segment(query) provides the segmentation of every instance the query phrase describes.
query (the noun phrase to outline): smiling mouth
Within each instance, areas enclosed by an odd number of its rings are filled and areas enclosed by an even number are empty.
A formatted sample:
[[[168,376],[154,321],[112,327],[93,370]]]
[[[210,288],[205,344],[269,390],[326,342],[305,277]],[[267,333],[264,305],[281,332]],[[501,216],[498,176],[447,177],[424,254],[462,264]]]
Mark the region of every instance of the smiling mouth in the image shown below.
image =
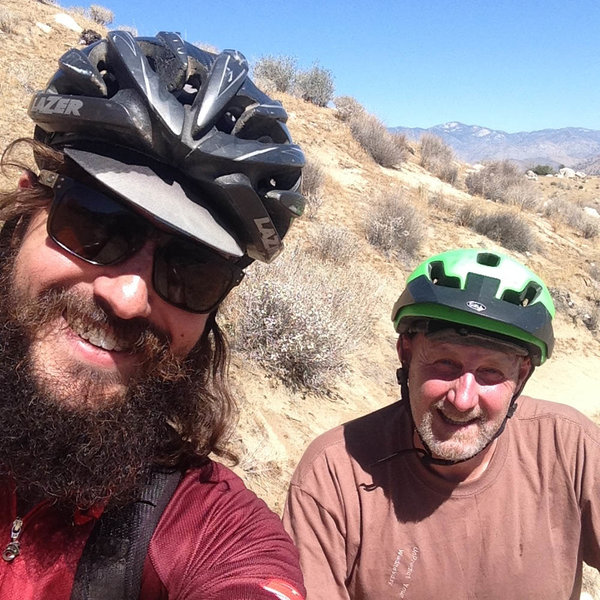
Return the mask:
[[[116,352],[128,352],[132,350],[133,346],[129,341],[123,338],[119,338],[109,327],[103,325],[86,323],[80,316],[69,320],[65,314],[65,319],[72,331],[87,342],[94,346],[107,351]]]
[[[444,422],[450,425],[457,426],[464,426],[475,423],[479,420],[478,417],[471,417],[467,419],[461,420],[454,419],[450,417],[445,414],[440,410],[438,410],[438,413]]]

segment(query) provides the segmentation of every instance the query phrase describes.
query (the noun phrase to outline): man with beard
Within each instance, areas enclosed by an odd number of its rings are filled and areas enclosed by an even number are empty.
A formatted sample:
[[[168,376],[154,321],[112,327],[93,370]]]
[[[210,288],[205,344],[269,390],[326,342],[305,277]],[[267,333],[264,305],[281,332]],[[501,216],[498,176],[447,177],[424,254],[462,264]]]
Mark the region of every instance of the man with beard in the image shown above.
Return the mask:
[[[542,364],[552,352],[554,307],[548,289],[537,275],[513,259],[493,251],[453,250],[428,258],[409,276],[406,287],[394,307],[392,317],[399,336],[397,347],[402,366],[398,374],[403,400],[326,433],[311,444],[292,478],[283,521],[298,547],[309,600],[405,598],[409,599],[526,598],[578,599],[581,591],[582,561],[600,569],[600,430],[589,419],[567,406],[520,395],[535,366]]]
[[[282,237],[305,203],[298,191],[304,156],[288,135],[283,107],[260,92],[249,79],[246,59],[234,50],[210,55],[168,33],[136,40],[127,32],[110,32],[106,39],[82,50],[68,50],[44,92],[35,94],[29,112],[36,125],[34,140],[18,140],[3,157],[3,166],[19,164],[12,151],[24,145],[32,149],[37,169],[25,169],[16,190],[1,194],[0,217],[5,223],[0,234],[0,428],[0,531],[5,532],[0,577],[0,598],[38,599],[129,598],[299,599],[303,591],[296,551],[276,516],[230,470],[208,458],[210,453],[231,458],[224,443],[235,409],[224,380],[227,357],[225,341],[214,318],[219,305],[254,259],[270,262],[282,248]]]

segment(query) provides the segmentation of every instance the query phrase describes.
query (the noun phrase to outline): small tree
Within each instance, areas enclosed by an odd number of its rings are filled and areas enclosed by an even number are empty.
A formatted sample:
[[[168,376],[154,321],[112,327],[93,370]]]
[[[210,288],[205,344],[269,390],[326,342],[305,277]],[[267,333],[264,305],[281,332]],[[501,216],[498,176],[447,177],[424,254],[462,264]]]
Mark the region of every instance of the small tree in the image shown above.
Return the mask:
[[[334,98],[334,90],[333,77],[331,71],[323,68],[315,64],[313,67],[306,71],[300,72],[296,78],[295,88],[296,94],[306,101],[322,107],[326,106]]]

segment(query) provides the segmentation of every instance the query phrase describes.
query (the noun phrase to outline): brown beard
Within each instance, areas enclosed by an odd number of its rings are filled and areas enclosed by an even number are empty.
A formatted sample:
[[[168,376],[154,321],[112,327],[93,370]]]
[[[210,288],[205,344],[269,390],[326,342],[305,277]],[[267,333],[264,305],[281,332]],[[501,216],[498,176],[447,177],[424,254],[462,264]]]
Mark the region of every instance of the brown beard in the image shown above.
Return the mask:
[[[37,298],[25,298],[18,294],[12,280],[12,260],[8,259],[0,276],[0,289],[5,291],[0,300],[0,459],[2,472],[13,479],[21,496],[33,499],[47,498],[65,507],[87,508],[99,502],[121,504],[131,499],[146,479],[152,464],[168,462],[167,458],[185,443],[172,424],[185,434],[191,432],[211,439],[215,407],[208,401],[204,404],[208,374],[207,344],[201,342],[185,359],[178,359],[170,353],[168,341],[144,320],[127,321],[116,318],[91,300],[82,299],[68,290],[47,290]],[[132,342],[140,366],[121,391],[110,396],[106,395],[106,380],[86,369],[70,372],[63,383],[48,378],[41,367],[33,364],[31,348],[37,333],[49,327],[67,313],[77,315],[86,322],[107,324],[117,335]],[[74,396],[73,402],[64,402],[70,395]]]

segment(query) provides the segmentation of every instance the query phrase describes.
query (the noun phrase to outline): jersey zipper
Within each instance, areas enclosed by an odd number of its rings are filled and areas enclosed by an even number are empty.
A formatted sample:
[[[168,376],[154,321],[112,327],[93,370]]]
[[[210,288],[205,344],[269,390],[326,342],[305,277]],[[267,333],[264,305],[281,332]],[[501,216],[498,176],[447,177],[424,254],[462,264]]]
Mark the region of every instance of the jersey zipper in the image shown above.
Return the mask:
[[[19,537],[21,533],[23,525],[23,521],[20,517],[16,517],[12,524],[10,538],[11,536],[11,541],[7,545],[2,555],[3,561],[10,563],[20,554],[20,546]]]

